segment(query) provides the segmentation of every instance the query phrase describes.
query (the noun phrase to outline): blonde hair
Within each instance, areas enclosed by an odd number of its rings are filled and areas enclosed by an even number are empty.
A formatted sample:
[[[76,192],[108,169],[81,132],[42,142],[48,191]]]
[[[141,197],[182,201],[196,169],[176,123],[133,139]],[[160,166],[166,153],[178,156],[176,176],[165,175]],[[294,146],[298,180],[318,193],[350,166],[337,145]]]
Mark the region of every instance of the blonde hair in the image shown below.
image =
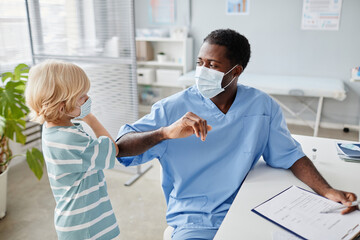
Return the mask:
[[[30,116],[31,120],[41,124],[45,121],[50,122],[55,122],[62,117],[65,113],[73,111],[76,106],[76,103],[79,96],[90,89],[90,82],[85,72],[78,66],[72,63],[55,60],[46,60],[30,69],[28,79],[25,95],[27,105],[28,105],[31,111]],[[64,104],[64,111],[60,111],[61,105]]]

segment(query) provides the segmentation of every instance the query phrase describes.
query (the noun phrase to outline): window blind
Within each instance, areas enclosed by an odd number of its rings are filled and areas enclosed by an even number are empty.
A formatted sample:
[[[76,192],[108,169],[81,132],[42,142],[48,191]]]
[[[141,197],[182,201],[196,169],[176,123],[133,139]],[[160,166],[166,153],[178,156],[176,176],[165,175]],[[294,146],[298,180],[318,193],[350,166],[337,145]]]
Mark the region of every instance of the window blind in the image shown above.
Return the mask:
[[[123,124],[134,122],[138,117],[138,106],[136,76],[136,65],[133,0],[130,0],[56,0],[27,0],[26,3],[28,8],[34,59],[36,63],[48,59],[59,59],[72,62],[83,68],[91,81],[91,88],[89,94],[93,100],[93,112],[115,139],[119,129]]]
[[[134,14],[133,0],[26,0],[30,30],[30,40],[33,51],[33,58],[36,64],[46,59],[59,59],[73,62],[83,68],[91,81],[91,86],[89,94],[93,101],[92,111],[104,126],[115,139],[119,129],[122,125],[133,122],[138,119],[138,106],[136,72],[136,64]],[[124,185],[129,186],[153,166],[151,166],[126,168],[117,163],[116,168],[130,172],[135,174]]]
[[[30,47],[29,34],[28,30],[26,10],[24,0],[0,0],[0,73],[8,72],[9,71],[13,71],[14,67],[20,63],[30,64],[32,63]]]

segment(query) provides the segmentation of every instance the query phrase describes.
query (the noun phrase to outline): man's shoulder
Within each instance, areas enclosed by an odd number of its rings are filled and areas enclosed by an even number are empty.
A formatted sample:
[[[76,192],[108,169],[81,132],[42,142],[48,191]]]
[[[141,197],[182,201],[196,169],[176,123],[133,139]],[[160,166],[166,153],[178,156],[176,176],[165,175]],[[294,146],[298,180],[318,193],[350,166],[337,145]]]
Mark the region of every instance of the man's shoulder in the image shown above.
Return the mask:
[[[260,95],[265,97],[269,97],[270,96],[266,93],[256,88],[245,85],[239,83],[238,86],[241,90],[242,91],[248,94],[255,95]]]
[[[198,91],[196,90],[196,86],[192,86],[188,88],[172,95],[161,100],[160,99],[160,103],[164,106],[167,106],[172,107],[177,105],[181,105],[187,102],[196,100],[197,99],[201,100],[200,99]]]
[[[259,100],[263,100],[268,101],[272,99],[268,94],[256,88],[240,84],[238,84],[238,91],[240,91],[242,95],[246,96],[248,98],[253,98]]]
[[[239,102],[243,106],[245,105],[244,104],[249,107],[253,110],[257,109],[263,111],[267,112],[269,115],[271,111],[272,111],[277,109],[278,105],[278,104],[271,96],[264,92],[258,89],[248,86],[239,84],[238,86]]]

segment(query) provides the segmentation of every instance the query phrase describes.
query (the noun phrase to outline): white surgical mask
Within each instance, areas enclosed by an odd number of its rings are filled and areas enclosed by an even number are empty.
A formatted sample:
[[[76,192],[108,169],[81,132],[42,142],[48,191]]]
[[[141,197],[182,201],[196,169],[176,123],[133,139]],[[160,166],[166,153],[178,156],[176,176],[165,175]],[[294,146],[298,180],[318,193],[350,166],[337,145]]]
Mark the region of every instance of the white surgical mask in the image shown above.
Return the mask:
[[[222,81],[224,76],[233,70],[237,65],[235,65],[235,66],[225,73],[215,70],[202,66],[198,66],[197,65],[195,74],[196,84],[198,89],[202,96],[206,98],[212,98],[216,96],[220,93],[224,91],[226,87],[228,87],[236,77],[234,77],[223,89],[221,86]]]
[[[90,97],[86,100],[86,102],[80,106],[76,106],[79,108],[80,108],[80,115],[76,117],[72,116],[73,115],[68,114],[69,116],[74,117],[75,121],[77,119],[81,119],[88,115],[91,111],[91,107],[92,101]]]

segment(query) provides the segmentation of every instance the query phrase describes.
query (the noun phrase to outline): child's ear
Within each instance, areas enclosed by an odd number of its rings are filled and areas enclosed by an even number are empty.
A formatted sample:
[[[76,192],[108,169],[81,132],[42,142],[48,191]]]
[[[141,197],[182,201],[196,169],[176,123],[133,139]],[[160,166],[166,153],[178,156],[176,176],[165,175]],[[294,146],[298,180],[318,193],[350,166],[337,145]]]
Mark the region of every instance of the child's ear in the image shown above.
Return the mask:
[[[59,112],[64,113],[65,113],[65,102],[61,102],[59,105]]]

